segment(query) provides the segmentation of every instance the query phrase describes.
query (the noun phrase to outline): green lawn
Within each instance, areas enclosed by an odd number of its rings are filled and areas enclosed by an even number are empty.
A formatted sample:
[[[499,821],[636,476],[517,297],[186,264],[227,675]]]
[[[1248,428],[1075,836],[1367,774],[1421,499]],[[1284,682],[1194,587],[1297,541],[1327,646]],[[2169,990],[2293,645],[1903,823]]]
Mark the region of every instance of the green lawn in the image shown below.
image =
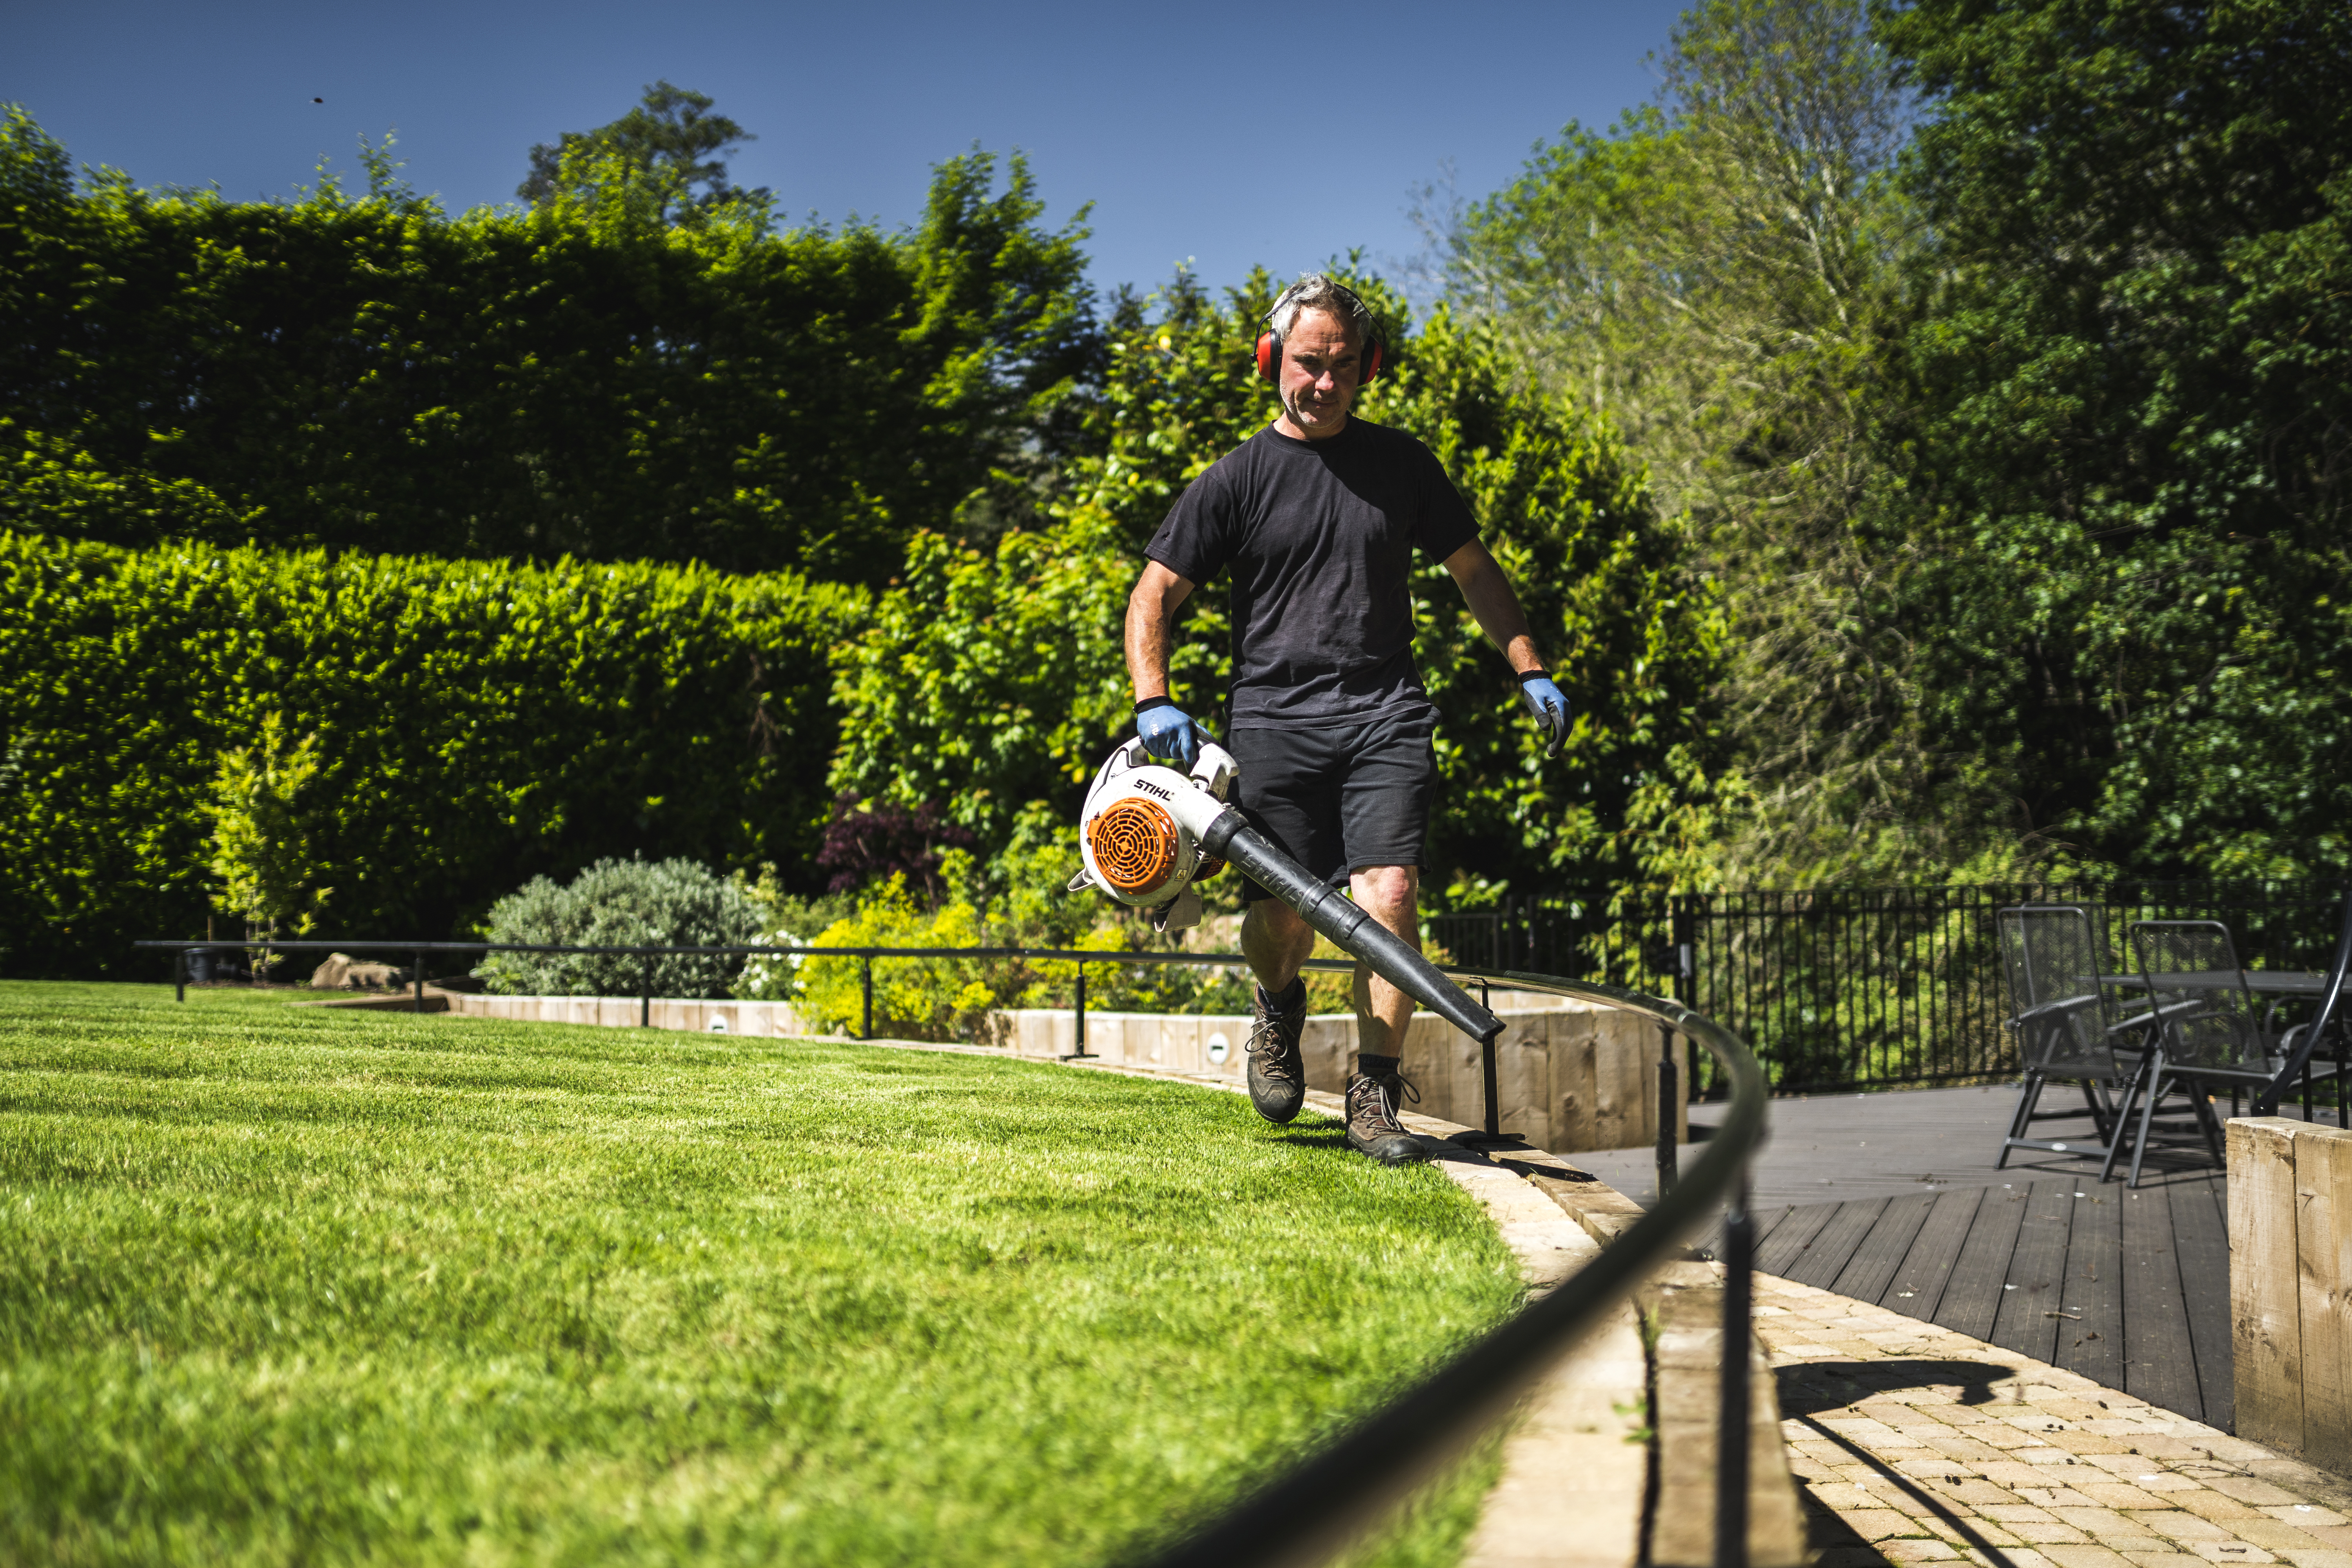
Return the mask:
[[[1347,1151],[1328,1121],[1268,1129],[1238,1096],[1037,1065],[827,1042],[773,1042],[298,1008],[273,995],[0,982],[0,1563],[497,1562],[1098,1563],[1129,1556],[1269,1475],[1517,1305],[1517,1268],[1473,1203],[1429,1169],[1382,1170]],[[1378,1553],[1388,1563],[1447,1563],[1456,1555],[1491,1462],[1440,1493]]]

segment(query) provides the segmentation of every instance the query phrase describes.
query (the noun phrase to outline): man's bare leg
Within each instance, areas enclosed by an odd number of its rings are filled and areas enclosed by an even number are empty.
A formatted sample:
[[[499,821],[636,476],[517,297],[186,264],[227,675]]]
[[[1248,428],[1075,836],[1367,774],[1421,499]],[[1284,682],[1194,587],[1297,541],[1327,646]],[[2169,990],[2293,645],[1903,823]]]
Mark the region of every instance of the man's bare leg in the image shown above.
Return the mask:
[[[1260,985],[1270,994],[1283,993],[1298,977],[1303,963],[1311,955],[1315,933],[1297,913],[1277,900],[1265,897],[1247,904],[1241,929],[1240,946]]]
[[[1359,1058],[1347,1094],[1348,1140],[1351,1147],[1388,1165],[1427,1159],[1427,1149],[1397,1121],[1398,1097],[1414,1098],[1399,1072],[1406,1030],[1415,1005],[1412,999],[1359,963],[1353,974],[1352,995],[1359,1030]],[[1418,868],[1385,866],[1366,868],[1352,873],[1350,889],[1356,902],[1391,931],[1419,950],[1417,913]]]
[[[1359,963],[1353,973],[1352,1001],[1359,1026],[1360,1052],[1387,1059],[1401,1056],[1406,1029],[1416,1005],[1412,998]],[[1419,952],[1421,947],[1417,914],[1418,867],[1370,867],[1351,874],[1351,892],[1356,903]]]
[[[1248,1042],[1247,1085],[1255,1109],[1269,1121],[1281,1125],[1294,1119],[1304,1103],[1307,1079],[1300,1047],[1305,1014],[1304,988],[1298,983],[1301,965],[1313,951],[1314,932],[1291,909],[1270,898],[1249,903],[1243,921],[1241,945],[1259,983],[1254,1005],[1255,1023]]]

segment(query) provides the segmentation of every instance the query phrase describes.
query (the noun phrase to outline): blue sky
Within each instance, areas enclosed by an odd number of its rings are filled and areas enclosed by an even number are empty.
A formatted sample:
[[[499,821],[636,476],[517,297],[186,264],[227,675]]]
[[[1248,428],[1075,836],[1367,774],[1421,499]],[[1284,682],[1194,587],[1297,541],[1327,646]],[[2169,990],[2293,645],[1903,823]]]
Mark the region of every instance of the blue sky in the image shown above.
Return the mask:
[[[657,77],[702,90],[759,137],[731,161],[738,183],[772,187],[787,212],[905,223],[917,216],[931,163],[973,145],[1029,153],[1054,223],[1091,199],[1095,282],[1154,285],[1187,258],[1213,286],[1236,281],[1256,261],[1292,273],[1354,247],[1389,270],[1422,246],[1407,214],[1413,190],[1453,171],[1457,189],[1476,195],[1511,177],[1533,143],[1572,119],[1601,125],[1654,91],[1644,56],[1662,47],[1679,4],[1638,0],[1335,6],[1325,22],[1274,7],[1213,3],[1187,8],[1059,5],[834,6],[718,2],[681,8],[586,0],[417,0],[399,6],[145,0],[0,0],[0,98],[22,102],[81,163],[116,165],[142,184],[216,184],[232,198],[290,193],[325,156],[354,174],[356,137],[396,128],[410,182],[453,206],[510,200],[532,143],[615,119]]]

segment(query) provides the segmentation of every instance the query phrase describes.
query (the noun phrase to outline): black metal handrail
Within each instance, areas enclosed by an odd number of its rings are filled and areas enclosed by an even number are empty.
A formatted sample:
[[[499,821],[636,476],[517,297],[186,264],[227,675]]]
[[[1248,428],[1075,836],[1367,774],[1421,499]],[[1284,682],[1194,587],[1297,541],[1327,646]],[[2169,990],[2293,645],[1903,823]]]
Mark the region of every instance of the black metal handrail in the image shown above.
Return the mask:
[[[1753,1228],[1748,1212],[1747,1165],[1761,1142],[1769,1088],[1755,1056],[1734,1032],[1679,1002],[1601,984],[1525,971],[1449,967],[1446,973],[1479,984],[1588,1001],[1639,1015],[1707,1048],[1730,1092],[1725,1118],[1688,1173],[1680,1173],[1672,1140],[1672,1056],[1661,1058],[1659,1202],[1582,1269],[1325,1448],[1152,1559],[1152,1568],[1264,1568],[1323,1562],[1381,1519],[1397,1501],[1442,1472],[1512,1409],[1522,1397],[1721,1204],[1726,1213],[1717,1256],[1726,1267],[1717,1469],[1717,1568],[1746,1568],[1748,1531]],[[416,956],[419,1005],[425,952],[508,951],[659,954],[796,953],[866,959],[870,1034],[870,962],[877,957],[1017,957],[1074,963],[1244,964],[1243,955],[1019,948],[919,948],[782,946],[647,947],[463,942],[300,942],[267,944],[278,950],[406,952]],[[173,950],[183,1000],[188,950],[264,946],[257,942],[140,942],[140,947]],[[1500,1137],[1493,1046],[1486,1049],[1486,1131]],[[1319,960],[1307,967],[1347,971],[1352,961]]]

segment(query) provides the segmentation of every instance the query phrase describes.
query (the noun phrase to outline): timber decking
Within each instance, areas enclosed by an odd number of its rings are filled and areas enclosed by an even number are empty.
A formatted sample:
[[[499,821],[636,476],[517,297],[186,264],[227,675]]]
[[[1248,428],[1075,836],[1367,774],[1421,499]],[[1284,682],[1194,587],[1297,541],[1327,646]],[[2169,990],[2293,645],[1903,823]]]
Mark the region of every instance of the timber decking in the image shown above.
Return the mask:
[[[1759,1216],[1759,1270],[1867,1301],[2010,1348],[2226,1430],[2232,1422],[2225,1188],[2219,1173],[2190,1171],[2151,1179],[2137,1194],[2116,1183],[2021,1172],[2011,1184],[1835,1204],[1786,1206]]]
[[[2095,1158],[2021,1150],[2000,1167],[2000,1140],[2017,1103],[2015,1086],[1774,1100],[1768,1113],[1768,1141],[1750,1176],[1759,1269],[1918,1318],[2027,1354],[2228,1431],[2235,1420],[2225,1182],[2199,1141],[2152,1146],[2140,1189],[2098,1181]],[[1645,1205],[1656,1191],[1654,1150],[1576,1154],[1575,1164]],[[1723,1113],[1720,1105],[1693,1107],[1695,1135]],[[2036,1136],[2063,1137],[2063,1121],[2036,1128]],[[2054,1089],[2042,1099],[2045,1110],[2065,1103]]]

